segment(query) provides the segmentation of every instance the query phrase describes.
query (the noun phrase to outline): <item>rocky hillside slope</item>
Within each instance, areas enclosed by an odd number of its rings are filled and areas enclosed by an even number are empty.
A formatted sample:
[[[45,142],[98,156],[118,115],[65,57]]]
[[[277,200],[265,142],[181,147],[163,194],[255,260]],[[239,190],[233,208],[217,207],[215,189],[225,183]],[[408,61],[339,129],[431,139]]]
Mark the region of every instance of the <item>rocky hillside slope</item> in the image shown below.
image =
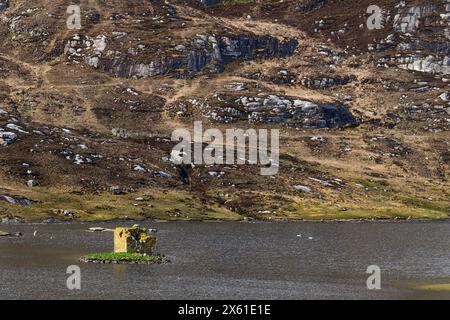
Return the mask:
[[[412,1],[380,0],[375,4],[382,9],[382,25],[374,29],[368,8],[374,1],[328,0],[269,1],[197,0],[160,1],[84,0],[76,1],[81,10],[81,30],[67,28],[67,7],[75,3],[62,0],[0,0],[0,217],[5,222],[26,219],[88,220],[117,218],[200,219],[254,219],[447,218],[450,214],[450,134],[450,45],[450,2],[442,0]],[[192,129],[194,121],[202,120],[204,128],[280,129],[280,166],[278,175],[261,177],[259,167],[253,164],[176,166],[169,159],[174,143],[170,138],[173,130],[180,128]]]

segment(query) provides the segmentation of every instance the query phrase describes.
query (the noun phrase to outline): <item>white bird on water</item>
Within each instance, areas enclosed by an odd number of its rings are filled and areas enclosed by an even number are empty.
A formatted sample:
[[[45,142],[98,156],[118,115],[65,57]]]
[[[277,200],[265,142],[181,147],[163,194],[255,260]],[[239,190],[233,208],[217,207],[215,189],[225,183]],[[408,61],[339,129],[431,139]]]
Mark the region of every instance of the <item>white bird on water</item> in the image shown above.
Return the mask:
[[[298,234],[297,237],[302,238],[302,234]],[[309,240],[313,240],[313,237],[309,236],[308,239]]]
[[[37,233],[37,230],[35,230],[33,234],[33,237],[36,237]]]

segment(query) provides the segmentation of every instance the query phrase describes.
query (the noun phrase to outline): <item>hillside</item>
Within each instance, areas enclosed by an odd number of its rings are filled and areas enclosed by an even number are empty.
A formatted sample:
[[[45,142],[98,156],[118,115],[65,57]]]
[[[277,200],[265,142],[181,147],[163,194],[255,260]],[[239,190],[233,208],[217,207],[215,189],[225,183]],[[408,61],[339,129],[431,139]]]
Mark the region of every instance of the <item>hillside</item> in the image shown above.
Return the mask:
[[[374,3],[368,0],[238,1],[80,0],[81,30],[67,29],[67,8],[73,2],[60,0],[0,0],[0,217],[6,222],[16,219],[90,220],[119,218],[190,219],[340,219],[367,218],[448,218],[450,214],[450,88],[450,3],[443,0],[411,1],[379,0],[378,4],[383,10],[383,28],[369,30],[367,8]],[[203,121],[203,128],[280,129],[280,162],[278,175],[260,176],[260,167],[254,164],[177,166],[169,160],[172,148],[171,133],[178,128],[193,129],[193,121]]]

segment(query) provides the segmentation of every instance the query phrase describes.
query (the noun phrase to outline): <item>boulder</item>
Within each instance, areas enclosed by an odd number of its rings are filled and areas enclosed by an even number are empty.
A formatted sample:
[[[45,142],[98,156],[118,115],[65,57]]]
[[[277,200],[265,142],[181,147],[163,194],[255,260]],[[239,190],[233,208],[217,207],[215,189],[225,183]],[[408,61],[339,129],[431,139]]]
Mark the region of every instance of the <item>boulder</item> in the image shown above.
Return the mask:
[[[342,86],[356,80],[355,76],[351,75],[351,76],[326,77],[318,78],[306,78],[302,79],[301,84],[306,87],[308,88],[315,89],[325,89],[336,86]]]
[[[312,189],[310,187],[302,185],[295,185],[294,188],[295,190],[300,191],[307,193],[311,193],[312,191]]]
[[[125,194],[125,191],[119,186],[114,186],[110,187],[110,193],[113,195],[121,195]]]
[[[16,134],[12,132],[8,132],[0,131],[0,146],[6,146],[12,143],[17,139],[17,135]]]
[[[0,201],[5,201],[11,204],[27,206],[32,204],[34,203],[30,200],[20,197],[16,197],[5,195],[0,195]]]
[[[38,182],[35,180],[28,180],[27,182],[27,186],[31,188],[38,186]]]
[[[446,102],[450,101],[450,91],[446,92],[440,95],[439,98],[444,101]]]
[[[243,107],[239,113],[235,114],[225,114],[226,109],[222,109],[220,114],[222,118],[226,119],[226,117],[243,118],[247,115],[249,122],[259,123],[283,124],[293,127],[318,128],[339,128],[357,125],[360,123],[345,106],[337,103],[325,104],[317,104],[309,101],[274,95],[267,96],[245,97],[241,97],[233,103]]]

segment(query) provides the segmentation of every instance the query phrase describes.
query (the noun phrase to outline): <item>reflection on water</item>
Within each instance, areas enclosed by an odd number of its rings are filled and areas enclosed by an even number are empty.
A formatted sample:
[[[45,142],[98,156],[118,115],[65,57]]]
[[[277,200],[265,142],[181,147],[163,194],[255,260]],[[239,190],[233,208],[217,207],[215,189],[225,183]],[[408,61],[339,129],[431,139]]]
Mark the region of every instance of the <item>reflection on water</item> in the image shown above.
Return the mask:
[[[267,223],[213,223],[191,222],[161,223],[141,223],[146,226],[158,229],[159,250],[171,259],[173,263],[166,265],[107,265],[83,264],[77,261],[85,253],[113,251],[112,233],[86,233],[88,227],[96,225],[112,228],[121,225],[132,225],[133,222],[122,223],[1,226],[2,231],[21,232],[25,235],[19,238],[0,238],[0,299],[30,298],[35,299],[62,299],[66,298],[109,299],[123,298],[152,299],[198,299],[202,298],[231,299],[344,299],[439,298],[450,299],[450,292],[425,292],[412,289],[414,284],[450,282],[450,222],[313,223],[299,222]],[[69,291],[66,287],[66,267],[79,264],[82,272],[82,291]],[[382,290],[368,291],[366,285],[366,270],[368,265],[379,265],[382,272]]]

